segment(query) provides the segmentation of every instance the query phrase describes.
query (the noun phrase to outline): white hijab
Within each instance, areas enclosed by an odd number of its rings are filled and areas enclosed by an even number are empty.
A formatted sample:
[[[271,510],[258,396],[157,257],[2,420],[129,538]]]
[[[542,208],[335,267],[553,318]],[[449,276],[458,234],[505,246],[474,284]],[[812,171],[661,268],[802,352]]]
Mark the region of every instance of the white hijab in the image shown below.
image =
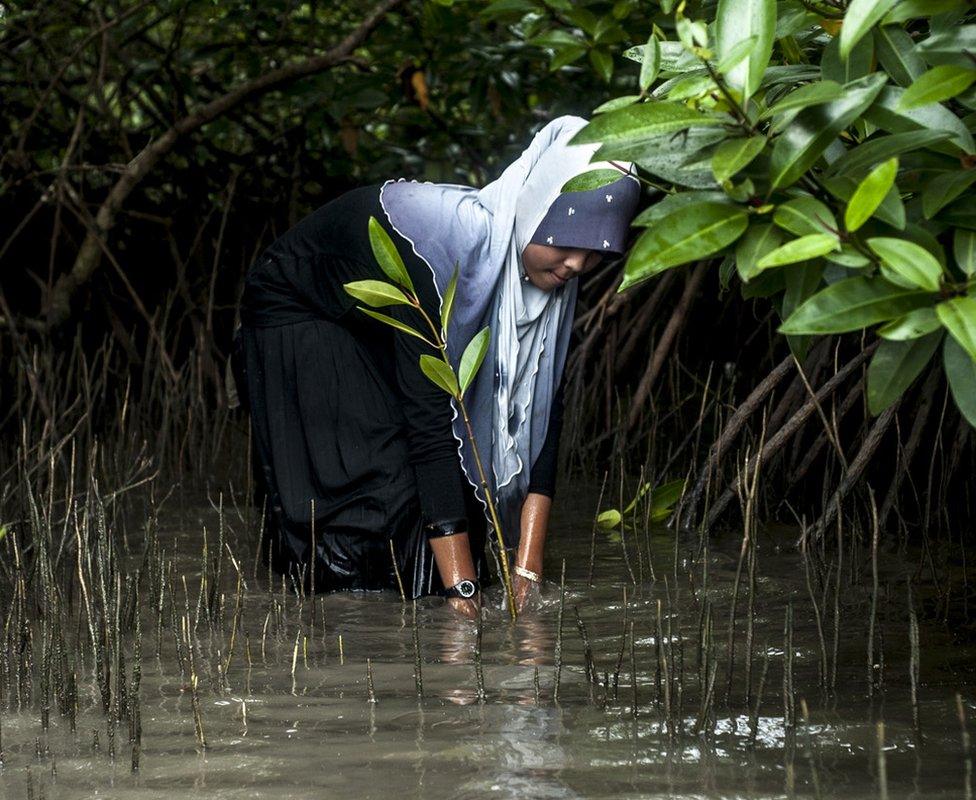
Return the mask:
[[[461,185],[389,181],[381,188],[380,201],[393,228],[411,243],[415,253],[430,267],[438,295],[442,298],[457,262],[460,266],[454,309],[448,330],[448,356],[456,370],[468,341],[485,325],[490,325],[490,343],[483,365],[464,398],[508,547],[516,547],[520,536],[520,511],[530,480],[529,471],[545,441],[552,401],[559,384],[567,353],[577,291],[576,280],[547,292],[521,279],[521,254],[566,181],[585,171],[609,165],[589,162],[600,143],[568,146],[568,140],[587,123],[582,117],[564,116],[552,120],[538,132],[524,152],[494,181],[479,190]],[[457,407],[453,423],[464,473],[484,506],[479,474]]]

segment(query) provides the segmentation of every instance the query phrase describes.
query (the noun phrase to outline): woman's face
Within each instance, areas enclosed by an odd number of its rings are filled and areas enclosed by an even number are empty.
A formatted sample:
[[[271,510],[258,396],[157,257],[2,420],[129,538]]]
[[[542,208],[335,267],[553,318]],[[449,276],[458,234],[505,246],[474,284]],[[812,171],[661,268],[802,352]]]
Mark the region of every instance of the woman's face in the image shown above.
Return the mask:
[[[550,291],[564,285],[569,281],[591,270],[601,262],[604,254],[597,250],[580,248],[568,248],[530,243],[523,249],[522,260],[526,275],[535,286],[544,291]]]

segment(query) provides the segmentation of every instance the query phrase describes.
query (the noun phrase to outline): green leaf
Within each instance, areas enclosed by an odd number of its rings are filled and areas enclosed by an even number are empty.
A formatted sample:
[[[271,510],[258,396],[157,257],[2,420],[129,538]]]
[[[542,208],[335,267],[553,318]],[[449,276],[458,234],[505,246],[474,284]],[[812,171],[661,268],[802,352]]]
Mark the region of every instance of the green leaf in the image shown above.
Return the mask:
[[[966,297],[956,297],[938,304],[935,308],[937,314],[943,325],[971,358],[976,359],[976,297],[968,296]]]
[[[923,307],[910,312],[878,328],[877,333],[883,338],[895,341],[901,341],[918,338],[941,328],[941,323],[933,307]]]
[[[939,331],[920,338],[904,341],[893,341],[883,340],[872,357],[867,370],[867,396],[869,412],[873,415],[878,415],[901,397],[930,361],[943,336]]]
[[[906,211],[896,186],[893,185],[874,212],[874,216],[883,222],[902,231],[906,226]],[[831,194],[845,202],[849,202],[857,189],[859,183],[850,175],[822,177],[820,182]]]
[[[931,294],[917,289],[908,289],[890,283],[882,278],[857,276],[833,283],[806,301],[780,326],[779,331],[786,334],[821,334],[842,333],[862,329],[868,326],[895,318],[931,302]]]
[[[452,275],[442,300],[440,317],[442,336],[446,339],[447,330],[455,299],[457,283],[459,275],[459,262],[456,261]]]
[[[816,162],[823,152],[836,138],[845,129],[867,109],[878,95],[886,79],[885,75],[872,75],[845,86],[845,97],[826,104],[806,109],[799,114],[794,122],[777,139],[772,152],[771,163],[772,184],[774,188],[787,186],[793,183]]]
[[[639,87],[642,92],[646,92],[656,79],[660,69],[661,54],[660,53],[660,45],[657,38],[652,34],[644,48],[643,58],[639,75]]]
[[[692,20],[681,14],[675,14],[675,32],[679,40],[686,49],[693,52],[698,48],[708,48],[708,30],[703,20]]]
[[[578,45],[582,43],[579,38],[568,31],[559,29],[554,29],[528,39],[526,43],[537,47],[552,48],[565,45]]]
[[[634,104],[641,100],[641,95],[626,95],[610,99],[591,111],[592,115],[608,112]]]
[[[776,22],[776,0],[719,0],[715,20],[717,59],[721,61],[743,40],[755,36],[756,40],[747,57],[741,61],[724,76],[727,84],[745,100],[752,96],[758,88],[771,56]]]
[[[724,192],[718,191],[685,191],[667,195],[661,200],[643,211],[635,218],[631,224],[636,227],[648,227],[655,224],[677,210],[704,202],[713,202],[724,203],[730,207],[736,207]]]
[[[976,79],[976,70],[952,65],[947,64],[934,67],[920,77],[906,89],[899,102],[899,110],[909,109],[928,104],[945,101],[965,91]]]
[[[600,142],[604,144],[627,142],[644,139],[660,134],[674,132],[696,126],[721,124],[726,121],[723,117],[703,114],[680,104],[663,101],[651,101],[604,113],[593,119],[570,139],[570,144],[578,144]]]
[[[903,0],[888,13],[883,21],[885,25],[897,24],[917,18],[924,18],[944,13],[966,5],[966,0]]]
[[[664,484],[653,490],[650,511],[650,519],[655,522],[660,521],[669,516],[673,507],[680,499],[684,491],[685,482],[682,478]]]
[[[845,244],[837,251],[829,253],[824,257],[828,262],[850,268],[857,269],[868,266],[872,263],[870,259],[851,246]]]
[[[823,49],[820,60],[820,77],[825,80],[832,80],[844,85],[867,76],[874,70],[874,46],[872,37],[864,37],[853,49],[848,57],[842,57],[840,51],[840,39],[837,37],[830,40]]]
[[[564,12],[567,19],[590,36],[594,36],[601,18],[588,9],[580,7],[580,5],[575,3],[571,3],[569,8]]]
[[[599,514],[596,518],[596,522],[599,527],[604,530],[614,530],[620,526],[622,517],[620,511],[616,509],[610,509]]]
[[[874,30],[874,42],[878,59],[884,69],[898,85],[908,87],[921,75],[925,72],[925,64],[915,51],[915,42],[905,30],[897,25],[882,25]]]
[[[775,224],[797,236],[819,233],[836,233],[838,229],[837,223],[831,210],[822,202],[811,197],[796,197],[779,205],[774,212],[773,219]]]
[[[476,334],[467,345],[462,355],[459,366],[459,373],[460,387],[462,394],[467,390],[477,373],[483,361],[489,345],[490,331],[486,326]]]
[[[712,157],[711,164],[713,173],[717,181],[721,183],[729,179],[749,164],[762,150],[767,141],[764,136],[759,135],[747,138],[735,138],[727,140],[719,145]]]
[[[852,0],[847,6],[840,34],[839,46],[841,58],[846,60],[854,46],[864,36],[888,13],[899,0]]]
[[[965,199],[952,204],[941,212],[939,216],[939,222],[970,230],[976,230],[976,204],[965,202]]]
[[[612,77],[614,68],[613,57],[606,49],[601,47],[590,49],[589,59],[597,74],[608,84]]]
[[[808,260],[822,256],[833,250],[839,249],[839,243],[837,237],[831,234],[810,234],[787,242],[766,255],[758,261],[757,267],[762,270]]]
[[[694,188],[718,188],[708,164],[694,164],[696,157],[702,158],[704,148],[716,145],[729,135],[724,129],[711,127],[690,128],[679,135],[666,134],[635,141],[601,146],[593,156],[592,161],[609,160],[624,160],[633,161],[642,169],[669,182]]]
[[[972,153],[976,148],[971,134],[959,118],[948,108],[939,104],[931,104],[911,109],[904,109],[900,107],[901,98],[906,90],[890,85],[882,88],[875,100],[864,113],[866,119],[881,128],[893,133],[900,133],[917,130],[944,131],[950,133],[950,142],[935,148],[941,151],[956,152],[960,149],[967,153]]]
[[[629,38],[620,25],[613,19],[610,16],[602,15],[598,19],[592,35],[595,42],[605,44],[616,44],[625,41]]]
[[[622,177],[623,173],[619,170],[602,168],[588,171],[575,176],[566,182],[561,188],[560,192],[574,192],[587,191],[613,183]]]
[[[669,268],[715,254],[738,239],[748,226],[748,216],[742,209],[722,203],[704,202],[670,214],[657,225],[641,234],[631,251],[625,265],[624,277],[619,292]]]
[[[951,393],[958,408],[970,425],[976,428],[976,362],[958,343],[953,337],[946,337],[943,352],[943,362]]]
[[[785,286],[781,304],[781,318],[788,318],[792,312],[817,291],[821,283],[824,270],[822,262],[818,260],[810,262],[796,264],[789,269],[783,270]],[[802,362],[806,354],[813,337],[808,336],[788,335],[787,340],[791,350],[798,360]]]
[[[746,283],[761,272],[758,266],[758,261],[766,255],[776,249],[781,244],[784,237],[780,230],[774,225],[767,223],[752,224],[745,234],[737,242],[735,254],[736,267],[741,279]]]
[[[976,275],[976,232],[970,230],[956,229],[954,233],[953,244],[953,249],[956,262],[961,271],[968,276]]]
[[[976,170],[971,169],[946,172],[931,179],[922,191],[922,205],[923,213],[926,219],[931,219],[944,207],[948,205],[957,198],[976,181]]]
[[[743,299],[747,300],[757,298],[771,298],[785,290],[785,273],[789,270],[769,270],[761,272],[747,283],[741,283],[740,290]]]
[[[718,73],[724,75],[730,71],[747,57],[755,46],[757,41],[757,37],[753,35],[741,40],[737,43],[725,54],[715,68]]]
[[[908,288],[918,288],[933,292],[939,291],[942,274],[942,268],[938,261],[928,250],[913,242],[903,239],[888,237],[875,237],[867,240],[868,247],[881,259],[882,275],[889,281]]]
[[[774,64],[768,67],[763,78],[762,87],[769,88],[782,85],[792,88],[800,83],[813,81],[821,79],[820,70],[814,66],[806,64],[788,64],[778,65]]]
[[[554,72],[571,63],[577,60],[587,53],[587,48],[581,44],[574,44],[570,45],[566,45],[555,48],[550,62],[549,68],[550,72]]]
[[[845,213],[845,226],[848,232],[853,232],[859,229],[874,213],[894,184],[898,169],[898,158],[892,158],[874,168],[860,183],[848,203]]]
[[[844,92],[843,87],[834,81],[819,81],[814,83],[804,85],[788,94],[771,107],[762,112],[759,119],[766,119],[780,114],[830,102],[841,98]]]
[[[398,304],[411,304],[410,301],[400,289],[393,285],[383,281],[371,280],[362,280],[344,284],[344,288],[347,293],[369,306],[380,307]]]
[[[948,262],[946,257],[944,248],[931,232],[917,224],[912,223],[906,226],[903,237],[926,249],[939,263],[944,270]]]
[[[857,146],[830,164],[827,170],[828,174],[840,175],[859,172],[863,169],[870,167],[890,158],[911,151],[921,150],[948,140],[952,136],[948,131],[915,130],[875,138]]]
[[[660,100],[664,98],[670,101],[683,101],[692,98],[698,98],[718,90],[713,79],[705,69],[695,69],[669,79],[660,84],[652,93],[652,97]]]
[[[700,66],[700,61],[693,53],[687,52],[679,41],[666,41],[659,41],[660,51],[660,71],[677,73]],[[632,60],[643,63],[644,46],[640,45],[628,49],[624,52],[624,56]]]
[[[359,306],[357,308],[367,315],[396,329],[420,339],[432,347],[436,349],[436,345],[430,341],[418,331],[402,322],[379,312]]]
[[[400,254],[390,236],[375,217],[370,216],[368,223],[369,238],[373,254],[382,270],[395,284],[406,287],[409,291],[415,292],[411,279]]]
[[[930,64],[953,64],[963,67],[972,67],[973,63],[969,55],[976,52],[976,25],[968,24],[966,25],[953,25],[949,29],[935,33],[917,44],[916,48],[920,55]]]
[[[652,488],[652,484],[647,480],[640,485],[638,490],[634,497],[623,511],[623,515],[631,514],[633,511],[636,505],[647,492]]]
[[[526,0],[495,0],[479,12],[486,17],[491,17],[511,15],[521,16],[536,10],[535,4]]]
[[[785,2],[779,4],[775,36],[779,40],[799,34],[803,31],[807,30],[818,24],[819,17],[802,7],[799,3]]]
[[[420,356],[420,366],[425,375],[436,385],[453,397],[459,396],[460,392],[456,376],[452,367],[443,361],[441,357],[424,354]]]

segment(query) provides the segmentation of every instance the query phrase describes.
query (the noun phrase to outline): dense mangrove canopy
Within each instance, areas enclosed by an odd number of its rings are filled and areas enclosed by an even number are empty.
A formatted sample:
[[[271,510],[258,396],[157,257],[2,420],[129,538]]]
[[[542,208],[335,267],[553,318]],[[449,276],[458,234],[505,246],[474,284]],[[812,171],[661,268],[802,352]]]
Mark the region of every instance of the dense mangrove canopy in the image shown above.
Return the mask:
[[[603,143],[596,158],[636,160],[657,200],[635,222],[645,229],[628,256],[620,291],[678,265],[713,258],[727,281],[734,272],[750,295],[771,298],[794,354],[803,359],[812,335],[845,333],[876,326],[880,343],[868,366],[867,397],[871,414],[880,413],[896,402],[939,352],[958,410],[976,426],[976,200],[970,188],[976,180],[976,148],[970,128],[976,125],[976,93],[967,91],[976,79],[976,25],[964,24],[968,3],[898,3],[893,0],[853,0],[848,7],[768,0],[723,0],[713,9],[676,8],[672,32],[656,28],[646,44],[625,54],[641,63],[637,93],[610,99],[576,140]],[[604,169],[579,182],[588,188],[616,178]]]

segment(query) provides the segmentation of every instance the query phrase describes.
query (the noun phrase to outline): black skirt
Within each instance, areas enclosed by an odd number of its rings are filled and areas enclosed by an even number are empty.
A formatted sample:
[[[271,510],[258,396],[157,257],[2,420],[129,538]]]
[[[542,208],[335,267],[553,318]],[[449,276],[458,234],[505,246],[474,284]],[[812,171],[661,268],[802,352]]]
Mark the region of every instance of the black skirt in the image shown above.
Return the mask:
[[[376,356],[355,330],[333,320],[314,318],[271,327],[241,327],[236,342],[235,377],[251,416],[255,473],[265,507],[263,550],[267,564],[311,588],[310,554],[315,541],[314,588],[318,591],[399,589],[400,582],[408,598],[435,593],[443,588],[424,532],[413,469],[409,466],[404,414]],[[465,485],[471,547],[482,583],[489,577],[484,554],[486,527],[484,513],[470,486]]]

